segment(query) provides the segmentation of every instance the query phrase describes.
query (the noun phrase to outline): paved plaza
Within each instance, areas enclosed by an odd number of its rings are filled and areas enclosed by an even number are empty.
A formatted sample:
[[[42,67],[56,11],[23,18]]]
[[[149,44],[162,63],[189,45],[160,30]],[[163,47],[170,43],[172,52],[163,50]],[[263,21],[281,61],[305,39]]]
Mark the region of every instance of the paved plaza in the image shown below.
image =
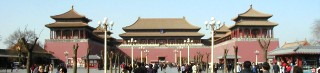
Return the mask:
[[[26,69],[22,69],[15,71],[17,70],[13,70],[13,72],[10,72],[9,68],[7,71],[7,72],[5,71],[7,70],[2,70],[4,69],[0,70],[0,73],[20,73],[26,73]],[[174,67],[172,68],[167,68],[166,73],[178,73],[177,69]],[[90,69],[90,73],[103,73],[103,70],[94,69]],[[86,69],[84,68],[78,68],[78,73],[87,73]],[[73,72],[72,68],[69,68],[68,71],[68,73],[73,73],[72,70]],[[160,70],[159,68],[158,73],[165,73],[161,71]],[[57,69],[56,70],[55,68],[53,73],[56,73]],[[218,71],[218,73],[223,73],[220,71]],[[201,72],[204,73],[206,73],[206,71]],[[110,71],[106,72],[108,73]],[[113,73],[115,73],[114,70]]]
[[[21,73],[26,73],[26,69],[22,69],[15,71],[17,70],[13,70],[13,72],[10,72],[9,68],[7,71],[7,72],[6,71],[6,70],[1,69],[0,72],[1,73]],[[174,68],[167,68],[166,73],[178,73],[177,69],[173,67]],[[103,73],[103,70],[94,69],[90,69],[90,73]],[[78,68],[78,73],[87,73],[86,69],[84,68]],[[73,73],[73,72],[72,68],[69,68],[68,71],[68,73]],[[309,70],[304,70],[304,73],[311,73],[311,71]],[[159,68],[158,73],[164,73],[162,70],[161,72]],[[218,73],[223,73],[222,70],[218,70]],[[53,73],[56,73],[57,69],[56,70],[55,68]],[[206,71],[202,71],[201,73],[206,73]],[[109,72],[110,71],[106,72],[109,73]],[[115,73],[114,70],[113,73]],[[272,72],[271,72],[269,73],[274,73]]]

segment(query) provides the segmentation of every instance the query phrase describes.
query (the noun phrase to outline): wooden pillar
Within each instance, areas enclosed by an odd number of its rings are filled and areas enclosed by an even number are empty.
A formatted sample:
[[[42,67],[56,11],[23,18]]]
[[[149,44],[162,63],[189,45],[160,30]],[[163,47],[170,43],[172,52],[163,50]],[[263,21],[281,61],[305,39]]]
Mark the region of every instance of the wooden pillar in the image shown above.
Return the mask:
[[[60,30],[60,39],[63,39],[62,30]]]
[[[52,34],[53,36],[52,31],[52,30],[50,30],[50,39],[52,39]]]
[[[231,37],[233,37],[233,31],[231,31]]]
[[[274,35],[273,28],[271,28],[271,38],[274,38]]]
[[[243,27],[241,30],[242,30],[241,34],[242,33],[241,37],[244,38],[245,34],[243,33],[245,33]]]
[[[271,36],[271,29],[268,29],[268,38],[272,37]]]
[[[261,39],[262,37],[262,28],[260,28],[260,33],[259,34]]]
[[[252,28],[249,29],[250,38],[253,38],[252,33]]]
[[[78,30],[78,39],[82,38],[81,37],[80,30]]]
[[[54,30],[54,38],[57,39],[57,30]]]
[[[74,35],[73,31],[74,33],[74,30],[71,30],[72,34],[71,32],[72,36],[71,34],[71,39],[73,39]]]
[[[146,44],[149,44],[149,41],[148,43],[149,39],[146,39]]]
[[[238,27],[237,32],[237,38],[241,37],[240,36],[240,29]]]
[[[83,33],[83,37],[85,40],[86,36],[86,30],[84,28]]]

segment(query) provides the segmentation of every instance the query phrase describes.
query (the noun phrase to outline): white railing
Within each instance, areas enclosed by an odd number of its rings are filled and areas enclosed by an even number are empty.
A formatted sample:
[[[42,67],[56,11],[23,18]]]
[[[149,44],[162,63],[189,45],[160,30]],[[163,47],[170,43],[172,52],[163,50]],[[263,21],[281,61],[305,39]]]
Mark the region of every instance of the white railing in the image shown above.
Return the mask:
[[[183,46],[187,46],[187,44],[162,44],[164,45],[156,44],[137,44],[133,45],[129,44],[122,44],[118,47],[129,47],[134,46],[135,47],[140,46],[149,47],[147,46],[152,47],[156,47],[160,46],[161,48],[161,46],[170,47]],[[198,44],[190,44],[190,47],[203,46],[205,46],[201,43],[196,43]]]
[[[45,42],[88,42],[88,39],[46,39]]]

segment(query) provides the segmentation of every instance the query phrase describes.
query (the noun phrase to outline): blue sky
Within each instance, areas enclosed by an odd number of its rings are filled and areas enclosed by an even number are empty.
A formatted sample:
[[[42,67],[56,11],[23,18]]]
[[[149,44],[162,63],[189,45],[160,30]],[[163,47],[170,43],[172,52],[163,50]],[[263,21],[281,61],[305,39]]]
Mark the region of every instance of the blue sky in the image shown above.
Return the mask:
[[[132,24],[136,21],[139,16],[142,18],[182,18],[184,15],[188,21],[192,24],[203,28],[199,32],[206,34],[203,38],[208,38],[210,32],[205,29],[204,21],[209,20],[213,16],[218,20],[224,22],[230,26],[234,24],[234,23],[231,19],[235,17],[239,14],[245,12],[249,7],[251,3],[256,10],[266,13],[273,14],[273,17],[268,20],[278,23],[279,25],[275,27],[274,32],[275,37],[279,38],[280,44],[282,44],[287,41],[288,42],[293,42],[299,40],[312,39],[311,28],[313,24],[316,19],[320,19],[320,0],[237,0],[239,1],[231,0],[220,0],[222,1],[214,0],[9,0],[0,2],[0,14],[1,18],[0,23],[3,27],[0,27],[0,34],[2,39],[0,42],[0,48],[5,48],[8,46],[2,43],[13,31],[19,28],[23,28],[28,24],[28,28],[34,30],[39,34],[42,29],[43,31],[40,37],[40,42],[44,43],[44,40],[49,38],[49,29],[43,25],[54,22],[54,20],[50,18],[50,16],[60,14],[70,10],[71,6],[74,5],[74,8],[81,14],[86,16],[93,21],[88,24],[93,27],[97,27],[98,26],[97,22],[105,17],[107,17],[111,20],[115,22],[114,30],[111,30],[115,33],[111,35],[119,39],[121,38],[117,35],[125,32],[121,28]]]

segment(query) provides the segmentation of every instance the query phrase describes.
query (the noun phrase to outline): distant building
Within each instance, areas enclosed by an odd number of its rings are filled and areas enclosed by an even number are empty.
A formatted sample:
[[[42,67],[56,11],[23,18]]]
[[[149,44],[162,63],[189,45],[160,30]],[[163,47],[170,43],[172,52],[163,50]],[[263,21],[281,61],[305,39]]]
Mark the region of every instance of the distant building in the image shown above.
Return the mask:
[[[303,69],[307,69],[309,70],[313,67],[317,68],[318,67],[320,66],[320,46],[313,46],[308,43],[308,41],[304,40],[306,41],[301,41],[289,43],[285,43],[281,48],[277,48],[269,53],[269,55],[274,56],[275,56],[275,60],[279,65],[283,65],[283,63],[288,63],[285,65],[296,65],[302,67]]]
[[[174,51],[179,46],[185,47],[182,51],[182,56],[184,59],[184,63],[187,56],[187,45],[183,42],[188,38],[192,39],[193,41],[190,46],[190,53],[191,61],[193,61],[193,57],[197,55],[197,52],[200,52],[201,54],[210,53],[210,45],[204,45],[206,41],[202,41],[201,38],[204,34],[198,33],[199,27],[192,25],[185,20],[185,18],[141,18],[139,17],[137,21],[131,25],[123,28],[126,33],[120,34],[123,39],[122,44],[118,47],[129,56],[131,55],[131,45],[126,42],[132,38],[137,41],[133,48],[134,55],[134,59],[140,61],[140,52],[144,50],[139,50],[139,47],[144,47],[150,51],[148,55],[148,62],[159,61],[175,62]],[[215,42],[214,51],[214,62],[218,62],[221,61],[223,53],[223,49],[229,49],[228,55],[228,59],[234,58],[234,52],[232,46],[238,46],[239,50],[238,57],[240,62],[243,62],[247,60],[254,62],[255,60],[255,51],[257,50],[261,52],[258,56],[259,57],[258,62],[263,62],[263,52],[259,44],[258,40],[262,39],[265,40],[271,40],[268,51],[272,50],[279,46],[278,38],[274,38],[273,28],[279,24],[272,22],[268,20],[273,15],[260,12],[251,7],[246,12],[239,14],[236,18],[232,19],[237,23],[230,27],[229,27],[224,24],[216,30],[214,38]],[[141,57],[145,59],[145,54]],[[204,56],[203,61],[207,60]]]
[[[225,49],[229,49],[228,54],[226,58],[231,59],[235,58],[233,46],[238,46],[238,61],[241,62],[247,61],[255,62],[255,58],[254,56],[256,55],[255,50],[259,51],[258,58],[258,62],[264,62],[263,51],[259,44],[258,40],[270,40],[270,44],[268,50],[269,51],[273,50],[279,46],[279,42],[277,38],[274,38],[274,35],[273,28],[279,24],[269,21],[268,19],[272,17],[272,14],[268,14],[260,12],[256,10],[251,6],[248,10],[243,13],[240,14],[232,20],[235,21],[235,24],[230,27],[225,26],[225,24],[224,24],[219,28],[215,31],[214,39],[215,43],[214,48],[213,54],[214,52],[214,62],[222,62],[223,50]]]
[[[123,43],[119,46],[120,50],[121,50],[128,55],[131,56],[131,49],[132,45],[128,44],[128,40],[132,38],[137,41],[133,46],[134,60],[141,61],[139,62],[146,62],[146,55],[147,54],[142,51],[148,50],[149,50],[148,57],[148,63],[155,62],[170,62],[175,63],[179,61],[179,54],[178,52],[174,52],[179,46],[183,47],[182,53],[182,57],[186,63],[187,59],[187,46],[185,42],[184,41],[188,39],[193,40],[193,41],[190,45],[190,61],[194,61],[194,56],[196,56],[198,51],[202,54],[203,54],[211,52],[209,46],[204,46],[201,39],[204,35],[204,34],[198,32],[200,29],[200,27],[195,26],[191,24],[187,21],[185,17],[181,18],[141,18],[139,17],[137,21],[131,25],[125,27],[122,29],[126,32],[122,34],[119,35],[123,38]],[[145,49],[138,49],[142,47]],[[141,60],[141,55],[143,59],[142,61]],[[202,59],[206,61],[206,58]]]
[[[73,53],[73,46],[77,44],[79,44],[77,60],[78,64],[77,62],[78,67],[85,67],[85,57],[87,53],[88,49],[91,49],[89,58],[90,57],[95,58],[90,61],[90,67],[92,67],[97,68],[99,63],[104,63],[100,61],[103,61],[101,57],[102,57],[104,45],[103,46],[104,40],[104,34],[105,28],[100,25],[96,28],[94,28],[88,25],[88,24],[91,20],[86,17],[83,15],[81,15],[75,11],[72,7],[69,11],[58,15],[52,16],[50,17],[56,21],[56,22],[45,25],[46,27],[50,29],[50,38],[45,40],[45,46],[44,48],[59,60],[68,64],[68,66],[74,65],[73,64],[73,59],[72,61]],[[107,43],[110,50],[114,49],[115,44],[111,43]],[[109,36],[107,36],[109,42],[117,41],[115,39]],[[108,31],[108,35],[112,34]]]
[[[202,54],[203,56],[202,61],[207,61],[205,53],[211,53],[210,42],[208,39],[201,39],[205,34],[199,33],[200,27],[195,26],[187,21],[185,17],[181,18],[139,18],[131,25],[122,28],[126,32],[119,35],[122,39],[115,40],[115,39],[107,35],[108,39],[108,46],[110,50],[119,50],[131,58],[131,48],[133,48],[133,59],[136,61],[151,63],[158,62],[170,62],[174,63],[179,62],[179,52],[176,51],[178,47],[184,47],[181,51],[183,62],[186,63],[188,55],[187,48],[189,44],[190,49],[190,62],[193,62],[198,54]],[[258,58],[258,62],[263,62],[263,52],[259,44],[258,40],[271,40],[268,51],[273,50],[279,46],[279,42],[277,38],[274,38],[273,28],[279,24],[267,20],[273,15],[260,12],[254,9],[251,5],[250,7],[246,12],[239,14],[236,18],[232,19],[236,22],[233,26],[229,27],[224,24],[215,31],[214,42],[215,42],[214,49],[214,62],[220,62],[223,54],[223,49],[229,49],[227,58],[230,59],[235,58],[232,46],[239,46],[238,59],[240,63],[248,60],[254,62],[255,60],[255,52],[256,50],[260,51]],[[84,66],[84,56],[86,55],[88,47],[92,50],[90,57],[97,59],[102,58],[101,53],[103,50],[104,37],[103,32],[106,29],[100,25],[96,29],[88,25],[91,20],[82,15],[78,14],[73,8],[65,13],[59,15],[51,16],[56,22],[45,25],[50,29],[50,39],[46,39],[45,49],[58,59],[71,65],[72,65],[71,56],[72,58],[72,46],[77,43],[79,44],[78,57],[79,61],[78,65]],[[132,39],[135,40],[133,46],[128,40]],[[189,39],[193,42],[187,43],[184,41]],[[67,51],[69,55],[63,53]],[[108,35],[112,33],[108,31]],[[211,57],[208,57],[209,62]],[[143,52],[147,50],[150,52]]]

